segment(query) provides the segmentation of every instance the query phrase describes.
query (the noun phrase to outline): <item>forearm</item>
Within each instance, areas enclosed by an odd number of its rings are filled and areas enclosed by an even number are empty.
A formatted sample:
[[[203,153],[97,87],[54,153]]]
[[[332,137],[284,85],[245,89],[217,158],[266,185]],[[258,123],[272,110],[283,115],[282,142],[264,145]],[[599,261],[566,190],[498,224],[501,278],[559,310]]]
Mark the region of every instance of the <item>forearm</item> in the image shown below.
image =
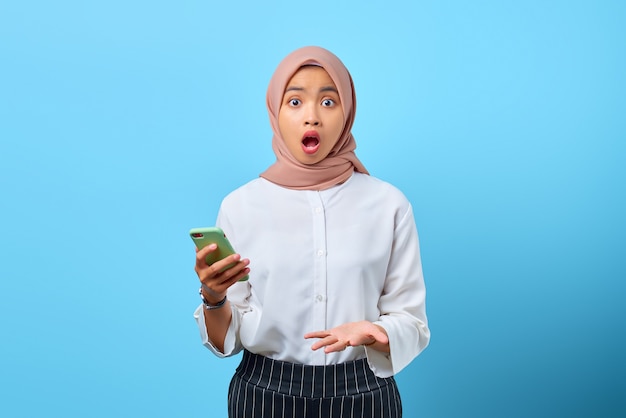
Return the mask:
[[[208,309],[203,305],[202,309],[203,309],[204,322],[208,337],[210,341],[216,349],[223,353],[224,351],[224,344],[227,332],[232,319],[232,314],[230,302],[227,300],[219,309]],[[204,295],[205,299],[210,303],[214,303]]]

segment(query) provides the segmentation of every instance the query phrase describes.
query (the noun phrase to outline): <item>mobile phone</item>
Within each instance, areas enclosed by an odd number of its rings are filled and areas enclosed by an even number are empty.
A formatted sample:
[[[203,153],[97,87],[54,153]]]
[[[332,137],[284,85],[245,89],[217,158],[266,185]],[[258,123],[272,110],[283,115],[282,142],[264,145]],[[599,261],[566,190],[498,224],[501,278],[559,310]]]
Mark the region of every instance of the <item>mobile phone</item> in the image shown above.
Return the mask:
[[[207,255],[206,260],[207,264],[212,264],[230,255],[235,254],[235,252],[231,244],[222,229],[218,227],[204,227],[200,228],[192,228],[188,233],[198,249],[201,249],[214,242],[217,246],[217,249]],[[222,270],[223,271],[231,267],[236,263],[231,263]],[[239,281],[245,281],[249,279],[249,275],[247,275]]]

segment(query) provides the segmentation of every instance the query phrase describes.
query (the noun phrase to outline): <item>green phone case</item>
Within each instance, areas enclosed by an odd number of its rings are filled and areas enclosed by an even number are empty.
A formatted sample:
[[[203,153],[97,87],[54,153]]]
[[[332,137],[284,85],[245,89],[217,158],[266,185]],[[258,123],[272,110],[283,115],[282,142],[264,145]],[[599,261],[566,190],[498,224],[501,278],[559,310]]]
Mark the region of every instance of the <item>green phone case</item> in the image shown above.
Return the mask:
[[[217,227],[204,227],[200,228],[192,228],[189,232],[189,234],[198,249],[200,249],[212,243],[217,244],[217,249],[209,254],[206,259],[207,264],[212,264],[230,255],[235,253],[234,249],[221,228]],[[239,281],[244,281],[248,280],[249,276],[247,275]],[[225,270],[235,264],[231,264],[222,269]]]

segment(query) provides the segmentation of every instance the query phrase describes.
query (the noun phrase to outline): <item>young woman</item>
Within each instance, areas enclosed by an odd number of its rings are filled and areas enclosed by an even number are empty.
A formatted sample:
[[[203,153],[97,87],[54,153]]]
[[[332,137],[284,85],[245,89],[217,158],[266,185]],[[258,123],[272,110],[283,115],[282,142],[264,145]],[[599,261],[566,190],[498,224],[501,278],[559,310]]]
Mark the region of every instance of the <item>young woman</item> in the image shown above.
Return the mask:
[[[208,266],[204,260],[215,244],[197,251],[195,269],[200,280],[202,303],[195,313],[204,345],[220,358],[243,352],[242,361],[231,381],[228,398],[229,417],[401,417],[401,403],[393,375],[405,367],[428,345],[430,337],[425,310],[425,291],[416,229],[411,204],[397,188],[370,175],[354,153],[356,146],[351,130],[355,116],[356,100],[352,78],[342,62],[325,48],[305,47],[291,53],[279,64],[268,86],[267,103],[273,134],[272,145],[277,160],[259,177],[229,194],[222,203],[217,221],[237,250],[250,258],[242,258],[237,254]],[[230,263],[235,263],[230,269],[220,272]],[[249,273],[249,281],[238,281]]]

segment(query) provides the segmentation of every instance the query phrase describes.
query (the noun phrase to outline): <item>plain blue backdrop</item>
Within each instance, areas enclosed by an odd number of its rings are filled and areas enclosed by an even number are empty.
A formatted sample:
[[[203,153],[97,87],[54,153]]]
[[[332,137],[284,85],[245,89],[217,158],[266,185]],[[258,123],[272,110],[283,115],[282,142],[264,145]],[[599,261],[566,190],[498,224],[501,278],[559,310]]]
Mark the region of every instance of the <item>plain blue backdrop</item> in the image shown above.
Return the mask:
[[[287,53],[303,45],[321,45],[336,53],[351,70],[357,88],[358,110],[354,131],[359,155],[372,174],[401,188],[413,204],[421,241],[432,343],[398,378],[407,417],[619,417],[626,415],[626,308],[625,193],[626,167],[626,3],[619,1],[318,1],[314,2],[104,1],[23,1],[0,1],[0,415],[6,417],[225,417],[226,390],[239,358],[219,360],[202,347],[191,313],[198,304],[193,245],[187,235],[188,228],[213,224],[220,200],[226,193],[256,176],[274,161],[264,93],[274,68]]]

